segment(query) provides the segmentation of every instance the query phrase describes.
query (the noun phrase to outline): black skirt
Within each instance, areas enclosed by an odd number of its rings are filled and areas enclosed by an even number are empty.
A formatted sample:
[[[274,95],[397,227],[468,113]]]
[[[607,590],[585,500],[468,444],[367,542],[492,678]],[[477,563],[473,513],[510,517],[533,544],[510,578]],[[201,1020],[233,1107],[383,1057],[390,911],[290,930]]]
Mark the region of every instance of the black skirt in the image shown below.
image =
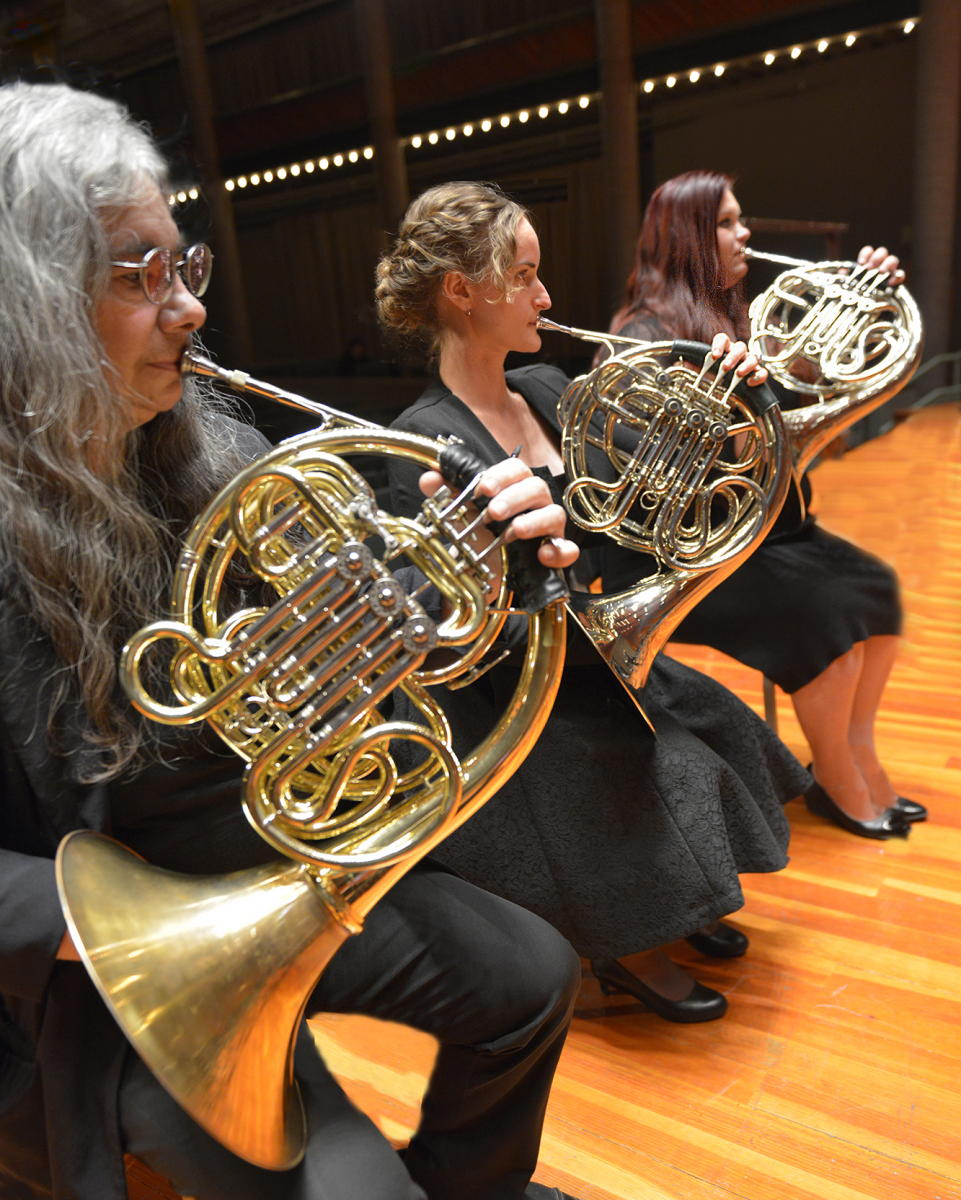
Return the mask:
[[[438,847],[433,855],[474,883],[530,909],[556,926],[585,958],[610,958],[665,944],[743,906],[738,872],[772,872],[786,865],[789,828],[782,805],[809,786],[809,776],[767,726],[733,694],[701,674],[662,656],[655,661],[644,702],[658,734],[653,737],[629,697],[605,664],[566,667],[555,706],[540,739],[513,777],[473,818]],[[517,672],[504,664],[461,691],[432,690],[452,724],[456,752],[468,754],[499,716],[517,681]],[[411,712],[397,711],[399,718],[417,719]]]
[[[896,572],[880,559],[808,520],[795,534],[770,536],[739,569],[713,589],[681,623],[672,636],[678,642],[708,645],[761,672],[789,694],[803,687],[859,642],[876,635],[899,635],[903,625]]]

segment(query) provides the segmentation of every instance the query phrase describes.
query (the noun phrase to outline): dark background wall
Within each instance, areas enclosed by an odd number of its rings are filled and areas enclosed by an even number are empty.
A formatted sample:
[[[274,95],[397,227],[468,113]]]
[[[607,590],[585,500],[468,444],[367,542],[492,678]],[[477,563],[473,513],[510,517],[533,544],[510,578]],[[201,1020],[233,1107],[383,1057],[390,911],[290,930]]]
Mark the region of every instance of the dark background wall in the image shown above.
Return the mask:
[[[651,107],[647,145],[654,184],[697,166],[736,173],[738,198],[748,216],[846,222],[852,227],[843,240],[844,253],[853,255],[865,242],[884,243],[910,263],[914,40],[906,38],[854,54],[785,70],[775,78],[740,81]],[[315,369],[337,356],[350,337],[361,335],[376,347],[378,338],[371,297],[379,218],[372,189],[359,187],[352,193],[304,199],[293,212],[260,197],[235,203],[258,356],[265,363]],[[496,181],[532,208],[542,244],[542,274],[550,290],[556,319],[583,328],[605,328],[610,315],[600,290],[604,219],[597,130],[580,128],[563,149],[574,161],[550,162],[560,152],[549,135],[527,139],[526,154],[495,147],[451,155],[412,172],[412,193],[448,178],[482,178]],[[756,247],[805,256],[823,256],[823,241],[805,236],[757,234]],[[545,341],[546,350],[576,369],[585,355],[584,347],[554,334]],[[771,278],[771,268],[756,263],[751,274],[760,286]]]
[[[642,192],[690,167],[710,167],[737,173],[737,194],[747,216],[847,222],[843,250],[852,255],[863,242],[885,243],[911,265],[916,33],[904,34],[903,20],[917,13],[921,0],[635,0],[633,44],[637,80],[658,79],[654,92],[638,96]],[[481,135],[404,151],[412,194],[452,177],[495,180],[532,208],[541,237],[546,279],[558,321],[588,328],[605,328],[610,315],[602,290],[605,228],[594,7],[588,0],[463,0],[387,0],[398,130],[403,136],[590,93],[590,107]],[[372,306],[373,269],[385,236],[372,165],[362,159],[357,165],[231,193],[253,339],[253,364],[269,375],[303,378],[330,372],[350,340],[361,336],[369,349],[365,374],[410,373],[419,360],[381,342]],[[216,135],[226,177],[365,146],[370,140],[352,0],[197,0],[211,74]],[[55,72],[74,62],[131,105],[165,140],[179,180],[198,183],[194,140],[166,0],[36,0],[38,37],[11,41],[9,19],[0,49],[0,67],[13,74],[46,56]],[[237,356],[216,281],[210,292],[208,341],[226,363]],[[818,258],[825,249],[819,239],[757,233],[755,246]],[[586,346],[550,334],[543,351],[574,370],[586,362]],[[768,69],[760,55],[825,36],[834,40],[823,56],[808,47],[796,63],[783,55]],[[208,233],[208,211],[202,199],[180,207],[180,218],[197,237]],[[750,278],[765,285],[771,269],[755,263]],[[862,32],[851,49],[836,39],[850,29]],[[685,78],[692,66],[709,69],[695,86]],[[709,73],[718,60],[729,64],[722,79]],[[662,79],[671,70],[680,82],[669,91]]]

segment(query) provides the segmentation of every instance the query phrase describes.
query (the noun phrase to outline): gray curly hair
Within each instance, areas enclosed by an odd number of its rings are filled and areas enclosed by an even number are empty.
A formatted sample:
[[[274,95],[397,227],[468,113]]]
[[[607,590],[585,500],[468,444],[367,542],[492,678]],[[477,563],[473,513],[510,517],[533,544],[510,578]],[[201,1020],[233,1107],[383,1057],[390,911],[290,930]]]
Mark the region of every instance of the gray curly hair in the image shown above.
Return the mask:
[[[161,744],[158,727],[146,724],[118,694],[116,658],[129,633],[162,613],[179,542],[190,521],[243,463],[198,385],[187,379],[180,403],[132,432],[126,432],[123,400],[91,318],[111,276],[107,225],[124,210],[167,188],[166,168],[150,137],[117,103],[63,86],[16,84],[0,87],[0,423],[0,581],[3,602],[29,614],[52,643],[60,663],[49,677],[48,742],[62,750],[61,711],[78,693],[86,714],[83,752],[72,755],[74,774],[84,782],[111,777]],[[87,447],[94,430],[119,450],[110,476],[92,470]]]

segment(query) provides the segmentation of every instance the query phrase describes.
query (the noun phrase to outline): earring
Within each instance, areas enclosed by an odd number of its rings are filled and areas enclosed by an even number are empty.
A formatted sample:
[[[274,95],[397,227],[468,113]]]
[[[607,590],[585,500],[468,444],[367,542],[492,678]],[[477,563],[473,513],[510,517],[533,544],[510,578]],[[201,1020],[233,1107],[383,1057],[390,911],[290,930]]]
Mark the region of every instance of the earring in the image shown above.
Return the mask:
[[[468,318],[472,317],[472,309],[469,308],[466,310],[466,314]]]

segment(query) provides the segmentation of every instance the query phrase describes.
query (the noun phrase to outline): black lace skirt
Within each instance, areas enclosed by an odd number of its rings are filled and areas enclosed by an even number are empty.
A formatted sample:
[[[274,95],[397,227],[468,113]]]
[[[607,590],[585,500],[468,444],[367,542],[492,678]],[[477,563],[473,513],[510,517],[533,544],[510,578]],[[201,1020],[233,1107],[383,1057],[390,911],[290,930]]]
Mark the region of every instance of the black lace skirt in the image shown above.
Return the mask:
[[[645,703],[658,734],[652,736],[626,693],[604,664],[567,667],[553,712],[534,749],[510,781],[463,827],[439,846],[434,856],[476,884],[520,904],[553,923],[584,957],[616,957],[669,942],[743,906],[738,872],[770,872],[785,866],[789,829],[782,805],[809,786],[809,776],[766,725],[728,690],[701,674],[662,656],[654,664]],[[452,723],[456,750],[463,755],[481,740],[514,690],[517,673],[504,664],[461,692],[434,691]]]

